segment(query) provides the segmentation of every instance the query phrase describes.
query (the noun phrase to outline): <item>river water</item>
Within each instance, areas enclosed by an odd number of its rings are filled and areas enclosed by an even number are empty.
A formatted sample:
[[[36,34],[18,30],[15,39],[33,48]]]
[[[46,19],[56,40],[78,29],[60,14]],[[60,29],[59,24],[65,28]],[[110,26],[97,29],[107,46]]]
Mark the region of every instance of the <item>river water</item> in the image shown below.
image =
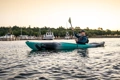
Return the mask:
[[[105,41],[105,47],[94,48],[90,48],[85,50],[78,49],[74,50],[68,50],[70,51],[65,50],[53,51],[31,51],[31,50],[25,43],[25,41],[0,41],[0,80],[120,80],[120,39],[118,38],[98,38],[96,39],[91,37],[90,42],[98,42]],[[74,40],[54,40],[54,41],[59,42],[69,42],[74,43]],[[49,42],[54,42],[51,39]],[[39,42],[43,42],[45,41],[41,41]],[[39,41],[37,40],[36,40],[37,42]]]

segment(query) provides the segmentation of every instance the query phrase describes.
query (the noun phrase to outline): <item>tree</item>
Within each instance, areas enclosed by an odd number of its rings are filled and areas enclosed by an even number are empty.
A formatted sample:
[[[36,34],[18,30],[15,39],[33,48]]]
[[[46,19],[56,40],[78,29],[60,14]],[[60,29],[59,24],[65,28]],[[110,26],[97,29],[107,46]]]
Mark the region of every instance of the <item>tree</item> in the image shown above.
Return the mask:
[[[111,34],[111,30],[107,29],[106,32],[107,35],[110,35]]]
[[[98,30],[103,30],[103,28],[99,27],[98,26]]]
[[[53,28],[47,27],[45,26],[40,28],[40,27],[34,27],[32,28],[29,24],[29,27],[27,27],[23,26],[25,27],[16,26],[16,25],[12,27],[8,27],[2,26],[0,28],[0,36],[4,36],[6,34],[10,32],[13,32],[14,35],[17,36],[21,35],[21,27],[22,29],[22,34],[24,35],[35,36],[33,35],[38,36],[39,34],[39,29],[40,29],[41,35],[47,34],[45,33],[50,29],[54,34],[56,36],[64,37],[66,33],[66,29],[68,31],[70,35],[74,35],[73,32],[70,27],[67,29],[64,28],[66,27],[61,26],[57,28]],[[108,30],[110,29],[104,30],[102,29],[104,28],[99,27],[99,29],[89,29],[89,28],[88,26],[85,30],[87,35],[90,37],[100,36],[103,35],[120,35],[120,31],[118,30],[114,31]],[[80,27],[75,27],[74,32],[77,33],[80,31]]]
[[[89,27],[86,27],[87,30],[89,30]]]

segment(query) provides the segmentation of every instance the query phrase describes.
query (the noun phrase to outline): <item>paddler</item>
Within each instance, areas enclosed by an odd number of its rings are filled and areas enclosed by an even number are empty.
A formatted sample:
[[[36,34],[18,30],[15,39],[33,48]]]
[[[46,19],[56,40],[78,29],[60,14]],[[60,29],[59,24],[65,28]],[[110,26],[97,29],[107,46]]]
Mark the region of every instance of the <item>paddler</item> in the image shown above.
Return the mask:
[[[76,43],[79,44],[85,44],[89,42],[88,37],[87,37],[85,32],[86,31],[82,30],[79,32],[79,36],[78,34],[75,34],[75,37],[77,37],[77,39],[75,39]]]

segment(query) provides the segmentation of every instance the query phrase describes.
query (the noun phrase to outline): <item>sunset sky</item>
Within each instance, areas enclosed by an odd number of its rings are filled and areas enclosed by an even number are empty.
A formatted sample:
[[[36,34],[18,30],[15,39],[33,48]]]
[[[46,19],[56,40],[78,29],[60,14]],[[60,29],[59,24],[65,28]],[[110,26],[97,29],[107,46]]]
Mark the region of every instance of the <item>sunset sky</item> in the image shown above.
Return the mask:
[[[68,22],[68,18],[71,17],[72,21],[73,27],[78,26],[82,27],[80,28],[84,28],[88,27],[94,29],[100,27],[104,28],[102,29],[120,30],[120,0],[0,0],[0,26],[15,26],[13,25],[22,26],[26,26],[26,27],[30,25],[33,27],[42,27],[44,26],[53,27],[57,28],[55,27],[63,26],[67,28],[71,26],[69,24]]]

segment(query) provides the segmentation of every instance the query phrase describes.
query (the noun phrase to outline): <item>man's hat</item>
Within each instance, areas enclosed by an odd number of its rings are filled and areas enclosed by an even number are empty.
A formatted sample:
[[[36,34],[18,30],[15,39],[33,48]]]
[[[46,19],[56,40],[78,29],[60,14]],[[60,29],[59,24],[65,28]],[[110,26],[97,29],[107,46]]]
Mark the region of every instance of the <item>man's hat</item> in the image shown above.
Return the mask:
[[[86,32],[83,30],[81,30],[79,33]]]

